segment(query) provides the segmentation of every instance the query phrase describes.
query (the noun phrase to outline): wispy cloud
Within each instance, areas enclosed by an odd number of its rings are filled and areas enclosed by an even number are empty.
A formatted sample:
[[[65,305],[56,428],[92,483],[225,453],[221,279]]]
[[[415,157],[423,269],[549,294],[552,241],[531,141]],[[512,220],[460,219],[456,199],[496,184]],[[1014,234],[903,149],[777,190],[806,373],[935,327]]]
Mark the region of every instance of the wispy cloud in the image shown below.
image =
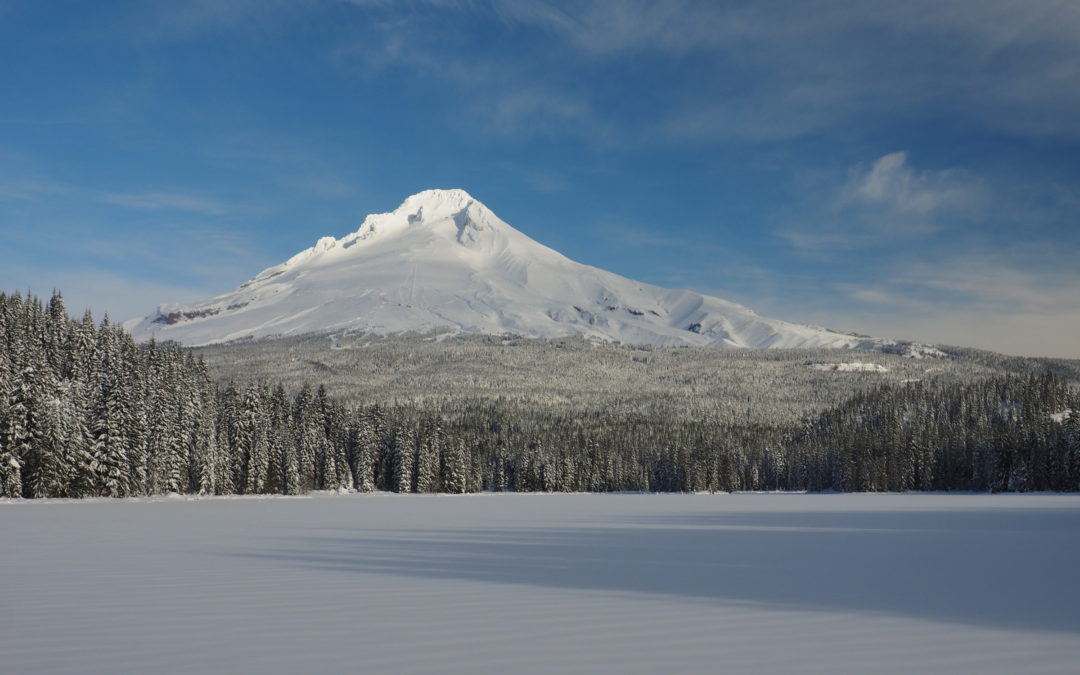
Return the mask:
[[[992,199],[980,180],[958,169],[924,170],[910,166],[906,151],[886,154],[868,164],[862,164],[850,169],[845,179],[837,185],[817,186],[799,207],[799,216],[788,216],[779,233],[788,243],[804,251],[815,252],[860,248],[933,234],[945,225],[946,219],[951,223],[966,222],[986,211]]]
[[[47,292],[53,286],[69,290],[92,306],[92,290],[115,291],[124,285],[116,280],[126,278],[132,288],[121,296],[148,297],[148,289],[184,295],[185,289],[201,289],[193,297],[234,284],[267,260],[262,242],[251,234],[251,227],[243,221],[260,212],[256,207],[187,190],[124,192],[53,180],[37,162],[19,162],[26,177],[18,178],[19,170],[4,171],[5,163],[0,162],[0,241],[0,284]],[[80,281],[84,277],[101,282],[94,285]],[[110,295],[101,295],[101,302],[112,302]]]
[[[0,201],[20,200],[25,201],[68,194],[77,191],[77,187],[56,179],[42,170],[40,160],[32,154],[14,149],[5,145],[0,145]]]
[[[969,209],[979,204],[983,198],[981,192],[971,180],[964,177],[956,170],[933,171],[919,171],[908,165],[906,152],[894,152],[881,157],[868,166],[859,167],[854,170],[847,183],[842,187],[834,205],[836,209],[867,207],[880,208],[896,213],[927,215],[949,209]]]
[[[727,144],[770,143],[794,139],[826,129],[844,119],[846,107],[842,102],[847,92],[823,86],[776,84],[764,84],[751,91],[731,92],[724,96],[696,95],[677,100],[662,115],[657,124],[657,132],[663,139],[686,143],[723,143]]]
[[[55,288],[62,292],[69,312],[77,316],[89,308],[98,320],[107,314],[116,322],[148,315],[160,304],[171,302],[192,302],[217,293],[220,289],[194,283],[186,285],[156,282],[139,275],[133,275],[95,268],[72,267],[58,270],[54,269],[46,270],[16,267],[10,270],[11,275],[20,279],[20,289],[46,298]]]
[[[484,134],[528,140],[537,137],[574,137],[595,144],[611,143],[615,135],[615,126],[599,112],[587,88],[570,86],[545,60],[536,58],[493,58],[456,31],[447,30],[447,14],[388,11],[401,9],[398,4],[378,2],[353,2],[352,4],[381,10],[380,19],[366,23],[361,35],[342,43],[332,50],[333,58],[346,68],[360,68],[363,73],[398,71],[428,87],[434,86],[445,95],[453,92],[453,103],[446,108],[448,114],[463,116],[474,130]],[[510,17],[518,15],[498,3],[456,2],[421,2],[417,4],[468,17],[474,15]]]
[[[243,129],[232,129],[212,136],[195,150],[203,161],[249,179],[255,176],[262,187],[269,183],[279,192],[323,199],[354,197],[361,187],[348,169],[354,159],[348,150],[336,143],[329,145],[324,134],[309,134],[314,137],[294,136],[275,130],[248,126]],[[268,200],[272,195],[262,194],[261,199]],[[249,203],[245,208],[251,210]]]
[[[193,192],[175,191],[118,192],[53,179],[41,170],[33,166],[33,162],[16,155],[6,156],[5,152],[0,152],[0,198],[11,200],[31,201],[64,197],[76,199],[84,203],[90,201],[146,211],[179,212],[216,216],[239,211],[249,211],[249,207]],[[20,165],[28,168],[17,169]]]
[[[1077,115],[1080,91],[1066,84],[1080,79],[1080,4],[1043,0],[1019,4],[1005,0],[922,0],[871,6],[857,0],[838,0],[811,7],[795,0],[764,3],[718,3],[675,0],[664,2],[587,0],[573,3],[542,3],[502,0],[493,4],[503,16],[553,32],[582,53],[605,59],[629,53],[665,54],[676,58],[691,52],[712,57],[712,82],[731,80],[741,73],[753,84],[716,88],[707,78],[699,95],[676,100],[663,127],[692,140],[785,139],[864,114],[888,115],[919,108],[949,113],[959,108],[984,123],[1022,133],[1080,135]]]
[[[984,314],[1033,314],[1080,313],[1080,267],[1068,264],[1069,253],[1054,252],[1043,245],[1018,253],[970,253],[954,254],[935,260],[912,260],[893,263],[896,270],[884,276],[879,283],[865,286],[848,285],[846,289],[853,299],[864,302],[917,309],[950,311],[962,308]]]
[[[893,263],[897,270],[877,283],[864,286],[850,284],[844,289],[855,306],[845,314],[848,321],[866,326],[863,330],[887,330],[894,336],[963,345],[973,345],[1008,353],[1080,357],[1080,267],[1070,266],[1059,252],[1033,249],[1019,256],[997,253],[952,255],[932,262],[914,261]]]
[[[243,30],[247,32],[273,32],[282,20],[303,12],[312,10],[325,3],[320,0],[230,0],[226,3],[215,0],[178,0],[168,3],[140,3],[128,15],[110,22],[111,32],[125,40],[142,43],[173,43],[202,38],[207,35],[232,30]]]
[[[343,13],[343,5],[360,15],[361,35],[330,48],[372,66],[391,66],[410,72],[434,74],[469,92],[455,103],[461,110],[492,123],[501,135],[573,133],[578,125],[586,127],[577,137],[644,141],[657,136],[683,142],[775,142],[880,117],[901,116],[928,110],[1017,134],[1080,137],[1080,88],[1071,85],[1080,79],[1080,4],[1055,0],[950,0],[920,0],[871,6],[860,0],[833,0],[812,7],[799,1],[721,3],[692,0],[596,0],[556,1],[532,0],[237,0],[225,3],[208,0],[187,0],[140,9],[126,25],[125,34],[152,41],[191,40],[228,30],[257,35],[274,34],[314,14]],[[657,110],[637,121],[610,114],[566,71],[593,69],[594,74],[619,77],[620,62],[644,57],[668,71],[670,86],[637,93],[654,99]],[[455,16],[464,26],[483,19],[542,46],[502,52],[498,59],[484,54],[483,45],[462,40],[469,31],[446,27]]]
[[[585,99],[536,86],[526,85],[501,93],[474,108],[474,112],[491,120],[496,125],[494,130],[503,135],[536,134],[550,134],[558,129],[565,130],[567,124],[577,125],[580,130],[593,138],[603,128],[589,104]]]
[[[47,180],[23,179],[14,179],[6,181],[0,181],[0,197],[21,200],[31,200],[49,196],[69,194],[75,189],[71,186]]]
[[[580,0],[576,2],[537,2],[533,0],[492,0],[493,7],[504,16],[519,21],[536,24],[566,35],[585,49],[606,52],[645,49],[655,50],[726,49],[765,39],[787,41],[798,36],[851,34],[853,28],[889,26],[903,32],[953,34],[980,45],[983,58],[1015,46],[1038,42],[1067,46],[1080,36],[1080,10],[1072,3],[1053,0],[1033,0],[1021,8],[1008,0],[955,0],[945,3],[933,0],[915,0],[872,8],[857,0],[833,0],[822,7],[809,7],[797,0],[783,0],[767,3],[719,3],[694,0],[670,0],[661,4],[644,0]],[[454,3],[473,7],[479,3]]]
[[[221,215],[235,210],[234,206],[221,201],[188,194],[165,192],[149,192],[128,194],[116,193],[100,194],[97,199],[102,202],[137,209],[159,211],[179,211],[210,215]]]
[[[614,2],[599,0],[569,3],[531,2],[520,0],[496,0],[493,4],[498,14],[510,20],[539,26],[563,36],[582,50],[599,54],[612,54],[626,51],[659,50],[682,52],[696,49],[721,47],[739,36],[744,29],[732,10],[708,3],[673,0],[661,3],[633,0]]]
[[[685,248],[694,245],[692,241],[686,238],[681,238],[653,230],[625,226],[617,228],[609,228],[608,231],[612,237],[612,241],[618,246],[644,247],[648,248],[657,247]]]
[[[1076,218],[1075,187],[1042,184],[1015,174],[979,176],[959,169],[924,169],[912,164],[905,152],[895,152],[855,166],[844,174],[814,181],[800,202],[789,210],[778,233],[798,259],[819,270],[818,281],[774,299],[769,311],[841,329],[915,340],[977,346],[1015,354],[1080,356],[1080,269],[1076,263],[1077,231],[1067,225]]]
[[[518,177],[521,182],[535,192],[548,195],[562,193],[571,189],[571,182],[568,177],[558,172],[516,163],[506,163],[503,168],[508,172]]]

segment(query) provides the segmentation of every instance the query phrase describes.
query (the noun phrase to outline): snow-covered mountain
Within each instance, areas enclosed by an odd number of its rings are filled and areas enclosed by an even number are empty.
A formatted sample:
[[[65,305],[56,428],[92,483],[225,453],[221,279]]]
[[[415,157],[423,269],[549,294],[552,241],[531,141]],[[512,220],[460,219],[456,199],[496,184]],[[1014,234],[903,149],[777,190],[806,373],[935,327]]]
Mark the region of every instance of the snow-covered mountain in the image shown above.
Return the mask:
[[[340,239],[326,237],[283,263],[265,270],[232,292],[193,305],[163,305],[150,316],[126,323],[138,339],[173,339],[191,346],[246,338],[353,329],[385,334],[447,327],[467,332],[552,337],[575,334],[639,344],[741,347],[797,347],[874,348],[886,342],[762,317],[745,306],[686,290],[671,290],[634,281],[572,260],[520,233],[467,193],[456,189],[424,191],[408,198],[393,212],[368,216],[357,231]]]

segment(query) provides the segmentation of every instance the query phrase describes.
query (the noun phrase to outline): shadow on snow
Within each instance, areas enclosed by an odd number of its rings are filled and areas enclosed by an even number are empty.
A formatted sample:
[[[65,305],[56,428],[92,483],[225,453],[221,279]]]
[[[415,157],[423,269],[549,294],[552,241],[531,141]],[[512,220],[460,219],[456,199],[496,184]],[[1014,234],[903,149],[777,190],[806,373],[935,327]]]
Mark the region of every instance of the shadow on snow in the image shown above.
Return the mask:
[[[767,607],[867,612],[993,627],[1080,632],[1080,587],[1076,573],[1080,550],[1080,512],[1074,509],[1007,509],[850,512],[767,512],[670,515],[617,520],[602,527],[453,530],[358,530],[352,535],[293,537],[283,548],[229,554],[320,569],[490,583],[502,583],[594,591],[649,593],[705,601],[745,602]]]

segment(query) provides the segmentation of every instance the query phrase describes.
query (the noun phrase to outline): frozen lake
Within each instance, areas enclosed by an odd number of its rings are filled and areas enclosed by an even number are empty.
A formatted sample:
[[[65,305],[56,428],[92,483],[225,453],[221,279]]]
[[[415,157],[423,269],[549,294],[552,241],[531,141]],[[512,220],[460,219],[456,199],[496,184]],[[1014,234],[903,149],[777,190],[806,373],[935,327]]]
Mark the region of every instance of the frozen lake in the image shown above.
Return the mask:
[[[466,496],[353,495],[266,499],[0,503],[0,673],[342,672],[753,672],[757,673],[864,672],[1075,673],[1080,662],[1080,496],[1049,495],[502,495]]]

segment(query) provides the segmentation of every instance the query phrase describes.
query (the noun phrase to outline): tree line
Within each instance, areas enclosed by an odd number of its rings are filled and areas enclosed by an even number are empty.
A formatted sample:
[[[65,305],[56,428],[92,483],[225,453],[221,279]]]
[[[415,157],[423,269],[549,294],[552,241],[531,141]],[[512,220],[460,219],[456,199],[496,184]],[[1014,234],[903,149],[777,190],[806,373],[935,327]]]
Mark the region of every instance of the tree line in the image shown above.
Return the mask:
[[[215,384],[202,360],[175,344],[137,343],[119,326],[86,314],[78,321],[68,317],[59,293],[47,300],[0,293],[0,497],[117,497],[165,494],[298,494],[313,490],[420,492],[528,491],[935,490],[1080,490],[1080,401],[1075,390],[1054,374],[992,377],[965,383],[881,385],[866,390],[817,416],[773,423],[704,414],[695,416],[521,407],[485,399],[437,399],[348,407],[330,398],[323,387],[302,386],[290,393],[282,383]]]

